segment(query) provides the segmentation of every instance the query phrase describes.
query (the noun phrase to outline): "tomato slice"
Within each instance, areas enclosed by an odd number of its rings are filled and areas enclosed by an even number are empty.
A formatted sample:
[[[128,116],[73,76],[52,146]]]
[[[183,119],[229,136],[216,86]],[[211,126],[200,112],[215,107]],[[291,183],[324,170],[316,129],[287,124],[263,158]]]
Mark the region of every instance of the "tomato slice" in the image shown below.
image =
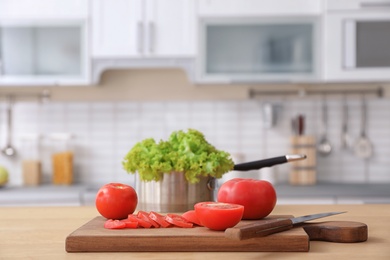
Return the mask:
[[[167,214],[165,218],[166,221],[177,227],[186,228],[191,228],[193,227],[193,223],[191,223],[186,220],[181,216],[176,214]]]
[[[190,222],[199,226],[202,226],[199,219],[196,214],[195,210],[190,210],[186,212],[181,215],[187,222]]]
[[[138,222],[129,220],[130,219],[122,219],[124,220],[119,220],[124,223],[125,223],[127,229],[128,228],[138,228]]]
[[[119,220],[107,219],[109,220],[106,220],[104,224],[104,228],[111,229],[122,229],[126,227],[126,224],[123,222]]]
[[[164,216],[156,212],[152,211],[149,213],[149,217],[153,220],[157,222],[160,226],[166,228],[172,225],[168,222],[166,220]]]
[[[216,202],[201,202],[194,205],[196,214],[200,221],[202,225],[207,227],[213,230],[219,230],[221,231],[234,226],[239,223],[242,218],[244,210],[244,206],[236,204]]]
[[[140,211],[137,213],[137,217],[138,217],[142,219],[151,223],[152,225],[152,227],[159,228],[160,226],[160,224],[152,219],[153,218],[149,217],[149,213],[148,213],[144,211]]]
[[[147,228],[151,228],[152,226],[152,224],[150,222],[136,216],[137,215],[129,214],[128,217],[129,220],[132,221],[138,222],[138,226],[140,227]]]

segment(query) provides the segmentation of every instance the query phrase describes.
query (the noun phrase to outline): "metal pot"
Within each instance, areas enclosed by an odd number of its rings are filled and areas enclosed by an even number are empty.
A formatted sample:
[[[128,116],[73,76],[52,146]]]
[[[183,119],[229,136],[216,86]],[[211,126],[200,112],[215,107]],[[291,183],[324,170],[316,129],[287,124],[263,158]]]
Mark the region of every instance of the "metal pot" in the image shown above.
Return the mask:
[[[183,172],[172,172],[163,174],[162,180],[158,181],[153,181],[147,182],[140,180],[139,175],[136,174],[135,188],[138,195],[138,210],[165,212],[182,212],[193,209],[194,204],[203,201],[214,201],[215,197],[215,190],[216,179],[210,176],[201,177],[200,181],[195,184],[188,183]],[[287,155],[250,162],[242,163],[234,165],[234,171],[248,171],[265,167],[270,167],[274,165],[305,159],[307,155]]]
[[[193,209],[194,205],[198,202],[205,201],[214,201],[214,187],[215,179],[212,177],[202,177],[199,183],[193,184],[189,183],[185,178],[184,173],[180,172],[172,172],[170,173],[165,173],[162,180],[158,181],[151,181],[149,182],[141,181],[138,175],[136,175],[136,182],[135,188],[138,195],[138,199],[139,203],[137,209],[146,211],[169,212],[182,212]]]

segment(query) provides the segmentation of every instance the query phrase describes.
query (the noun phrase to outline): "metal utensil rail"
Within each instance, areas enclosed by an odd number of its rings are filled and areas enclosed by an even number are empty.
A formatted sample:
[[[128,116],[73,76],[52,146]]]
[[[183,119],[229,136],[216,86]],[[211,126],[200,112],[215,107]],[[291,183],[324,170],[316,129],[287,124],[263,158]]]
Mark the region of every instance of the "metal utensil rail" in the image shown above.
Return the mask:
[[[366,95],[372,95],[376,96],[380,98],[384,96],[384,91],[382,86],[375,88],[359,88],[337,89],[312,89],[302,88],[291,90],[265,90],[249,89],[249,97],[253,99],[257,97],[278,95],[283,96],[291,96],[295,95],[298,97],[302,97],[310,95],[345,95],[349,94]]]
[[[43,89],[42,91],[38,92],[32,92],[30,93],[26,92],[20,93],[16,92],[10,93],[12,92],[0,92],[0,100],[3,99],[7,101],[11,99],[15,102],[18,100],[22,101],[33,100],[37,100],[40,102],[44,102],[42,103],[49,101],[51,97],[51,92],[47,89]]]

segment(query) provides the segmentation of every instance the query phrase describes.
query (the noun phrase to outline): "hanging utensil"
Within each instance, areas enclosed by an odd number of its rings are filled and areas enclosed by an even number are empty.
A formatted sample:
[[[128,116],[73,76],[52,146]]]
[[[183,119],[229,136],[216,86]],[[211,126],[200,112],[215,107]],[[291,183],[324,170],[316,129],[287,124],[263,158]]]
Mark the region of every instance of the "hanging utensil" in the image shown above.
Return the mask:
[[[342,111],[342,124],[341,143],[341,148],[345,150],[347,150],[351,148],[352,144],[352,139],[349,133],[348,132],[348,119],[349,117],[347,100],[345,94],[343,98]]]
[[[6,146],[2,149],[2,153],[7,156],[10,157],[12,157],[16,155],[16,149],[13,147],[12,142],[12,115],[13,97],[11,96],[8,97],[7,116],[7,141]]]
[[[372,144],[368,138],[366,134],[367,120],[367,110],[366,101],[364,95],[362,96],[361,105],[361,132],[359,137],[355,145],[354,149],[355,155],[359,158],[366,159],[371,157],[373,152],[373,149]]]
[[[296,119],[294,116],[291,120],[291,124],[292,134],[295,136],[299,135],[298,134],[298,129],[297,124],[298,124]]]
[[[298,122],[298,135],[300,136],[304,135],[305,131],[305,119],[304,115],[300,114],[299,114],[297,118]]]
[[[330,142],[327,137],[327,133],[328,115],[328,111],[327,104],[325,96],[323,99],[322,106],[322,117],[321,134],[321,138],[319,143],[317,149],[320,155],[325,156],[329,155],[330,154],[332,150],[332,146]]]
[[[292,131],[294,136],[300,136],[304,135],[305,131],[305,116],[301,114],[297,115],[299,116],[294,116],[291,120],[291,125]]]

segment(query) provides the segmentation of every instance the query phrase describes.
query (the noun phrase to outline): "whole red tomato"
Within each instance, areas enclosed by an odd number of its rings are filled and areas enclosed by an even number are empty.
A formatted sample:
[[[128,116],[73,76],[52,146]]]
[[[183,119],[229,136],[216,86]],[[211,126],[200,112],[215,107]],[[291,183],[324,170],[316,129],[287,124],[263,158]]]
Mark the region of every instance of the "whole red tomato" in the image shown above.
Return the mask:
[[[275,190],[273,186],[270,182],[264,180],[260,180],[239,178],[234,178],[222,184],[218,192],[217,196],[217,200],[221,202],[238,204],[244,206],[244,210],[243,219],[260,219],[265,217],[269,215],[275,207],[277,198]]]
[[[100,188],[96,196],[96,200],[95,204],[98,211],[102,216],[108,219],[122,219],[127,218],[129,214],[132,214],[135,210],[138,202],[138,198],[135,190],[130,186],[125,184],[117,183],[108,183]]]

